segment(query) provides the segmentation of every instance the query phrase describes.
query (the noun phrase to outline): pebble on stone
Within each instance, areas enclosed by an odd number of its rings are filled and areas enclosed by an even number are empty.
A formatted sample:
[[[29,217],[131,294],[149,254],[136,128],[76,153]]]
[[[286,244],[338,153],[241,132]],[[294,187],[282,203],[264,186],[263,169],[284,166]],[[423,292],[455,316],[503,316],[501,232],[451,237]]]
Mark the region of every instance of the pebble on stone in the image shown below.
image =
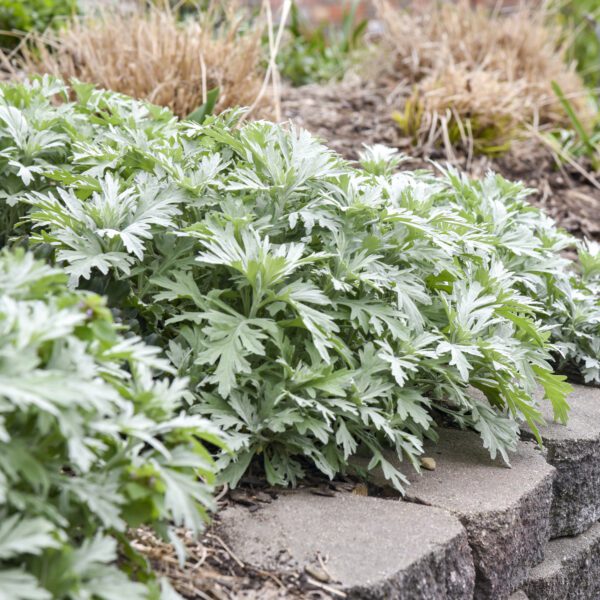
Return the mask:
[[[312,495],[301,491],[283,494],[276,500],[253,514],[243,507],[232,505],[220,513],[219,533],[242,561],[260,569],[311,571],[319,566],[318,556],[322,557],[333,581],[327,585],[338,584],[350,599],[375,600],[463,600],[472,598],[475,574],[466,533],[459,521],[447,512],[394,499],[387,500],[350,494],[339,494],[332,498]]]
[[[436,462],[434,458],[430,457],[422,457],[420,461],[422,467],[427,470],[432,471],[436,470]]]

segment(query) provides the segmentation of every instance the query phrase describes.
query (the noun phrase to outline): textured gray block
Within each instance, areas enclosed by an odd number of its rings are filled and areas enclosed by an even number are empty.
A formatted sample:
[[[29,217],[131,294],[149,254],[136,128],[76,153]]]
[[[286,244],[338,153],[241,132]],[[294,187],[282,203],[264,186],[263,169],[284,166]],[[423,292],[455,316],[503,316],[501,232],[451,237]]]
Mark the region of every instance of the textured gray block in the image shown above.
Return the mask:
[[[597,600],[600,596],[600,524],[595,524],[592,528],[578,536],[561,538],[551,541],[547,547],[545,560],[530,572],[528,580],[522,587],[530,600]]]
[[[575,385],[573,393],[568,398],[571,409],[567,426],[553,422],[552,408],[548,400],[541,403],[542,414],[548,423],[540,429],[546,453],[546,460],[558,470],[554,482],[554,496],[551,509],[551,538],[577,534],[583,532],[600,519],[600,388],[595,388]],[[529,431],[524,431],[524,436],[533,437]]]
[[[298,492],[280,496],[276,501],[253,513],[239,506],[230,507],[221,513],[219,530],[237,556],[245,562],[261,569],[303,569],[307,566],[317,566],[317,554],[328,558],[327,569],[349,598],[371,600],[465,600],[473,597],[474,570],[466,533],[458,519],[439,509],[417,505],[394,499],[388,500],[344,494],[330,498]]]
[[[426,446],[426,455],[434,457],[437,465],[435,471],[423,471],[422,475],[405,471],[411,482],[406,495],[407,500],[444,509],[457,516],[467,530],[476,570],[475,598],[482,600],[505,598],[520,588],[529,568],[541,562],[545,546],[549,538],[550,508],[552,497],[552,485],[555,469],[546,462],[542,454],[533,443],[520,442],[516,453],[511,455],[511,469],[500,460],[491,460],[478,435],[471,432],[443,428],[438,444]],[[374,472],[373,477],[377,484],[386,485],[381,472]]]

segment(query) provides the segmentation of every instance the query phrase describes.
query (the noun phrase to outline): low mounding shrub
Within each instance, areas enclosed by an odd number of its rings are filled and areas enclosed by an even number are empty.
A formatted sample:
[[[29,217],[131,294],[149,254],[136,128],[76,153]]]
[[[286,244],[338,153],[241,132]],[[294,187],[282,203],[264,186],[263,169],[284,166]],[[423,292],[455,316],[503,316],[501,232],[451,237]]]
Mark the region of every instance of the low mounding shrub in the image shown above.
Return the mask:
[[[505,457],[516,444],[519,421],[526,420],[534,430],[541,417],[531,393],[541,383],[558,419],[566,420],[568,384],[551,370],[556,362],[598,382],[599,302],[597,291],[598,254],[582,253],[583,277],[559,253],[569,246],[583,247],[525,201],[527,191],[494,175],[473,182],[450,170],[438,178],[426,173],[390,173],[398,159],[390,150],[374,147],[363,154],[364,169],[355,169],[303,132],[259,121],[236,128],[237,112],[211,117],[201,125],[174,120],[168,113],[114,94],[75,84],[76,102],[58,105],[51,98],[68,92],[50,79],[1,89],[0,139],[5,199],[22,218],[14,233],[65,266],[73,285],[103,292],[139,332],[163,347],[179,372],[189,377],[195,398],[191,412],[205,415],[229,432],[234,454],[220,457],[224,477],[234,484],[253,461],[262,465],[272,484],[295,483],[310,462],[329,476],[347,469],[350,456],[366,451],[399,489],[404,476],[383,458],[386,447],[416,464],[424,436],[435,437],[434,417],[439,414],[478,431],[491,454]],[[485,400],[470,392],[473,387],[484,393]]]
[[[63,23],[77,12],[77,0],[0,0],[0,29],[3,33],[0,37],[0,47],[5,48],[14,48],[22,39],[22,35],[32,32],[43,32],[49,27]],[[14,32],[14,36],[5,32]]]
[[[250,105],[257,99],[263,79],[261,37],[261,28],[244,29],[239,16],[231,6],[217,23],[213,13],[202,13],[203,17],[179,21],[176,12],[162,9],[105,11],[72,21],[64,28],[33,37],[17,62],[17,70],[29,73],[50,73],[66,80],[75,78],[163,106],[184,118],[206,102],[209,91],[218,87],[219,95],[215,108],[216,112],[238,105]],[[259,108],[265,112],[269,110],[266,101],[259,102]]]
[[[558,369],[571,375],[572,379],[582,379],[586,383],[600,384],[600,244],[589,240],[580,245],[578,256],[579,277],[559,281],[558,291],[541,297],[545,300],[545,309],[554,327],[552,335],[558,350]]]
[[[487,233],[502,264],[513,275],[515,284],[534,306],[542,325],[547,329],[552,345],[556,370],[567,374],[573,379],[596,384],[600,384],[600,245],[590,240],[581,241],[555,227],[554,221],[527,203],[526,199],[531,191],[516,183],[511,183],[490,174],[481,182],[470,181],[455,171],[449,169],[447,193],[466,217]],[[576,264],[560,255],[567,249],[577,249],[578,259]]]
[[[148,569],[125,538],[127,526],[152,525],[161,535],[173,537],[172,525],[200,530],[211,506],[214,463],[200,440],[219,443],[214,427],[201,418],[181,415],[186,393],[186,380],[155,379],[155,374],[170,367],[157,357],[157,350],[119,332],[102,300],[92,293],[68,291],[66,274],[37,261],[21,249],[12,253],[4,249],[0,256],[0,596],[16,600],[38,600],[72,598],[101,598],[105,600],[149,598]],[[137,582],[129,579],[132,569],[138,572]],[[122,557],[116,565],[118,546]]]

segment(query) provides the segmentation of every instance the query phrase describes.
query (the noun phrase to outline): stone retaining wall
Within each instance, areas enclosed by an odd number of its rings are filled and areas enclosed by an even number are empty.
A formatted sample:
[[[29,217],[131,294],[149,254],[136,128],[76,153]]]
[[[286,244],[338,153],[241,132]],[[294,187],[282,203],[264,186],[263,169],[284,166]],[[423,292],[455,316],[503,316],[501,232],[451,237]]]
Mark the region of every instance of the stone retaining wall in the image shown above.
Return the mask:
[[[448,429],[440,431],[440,443],[426,448],[436,467],[419,475],[406,471],[411,482],[405,499],[384,499],[337,493],[332,497],[317,496],[306,492],[284,492],[277,500],[254,513],[236,505],[222,513],[222,533],[238,557],[257,568],[307,570],[308,574],[318,572],[326,560],[328,584],[334,597],[379,600],[585,600],[600,599],[600,389],[577,386],[570,399],[571,417],[567,427],[552,423],[550,410],[545,414],[548,424],[541,429],[544,449],[526,440],[532,436],[526,430],[508,469],[502,462],[491,460],[475,434]],[[374,473],[374,483],[386,485],[380,474]]]

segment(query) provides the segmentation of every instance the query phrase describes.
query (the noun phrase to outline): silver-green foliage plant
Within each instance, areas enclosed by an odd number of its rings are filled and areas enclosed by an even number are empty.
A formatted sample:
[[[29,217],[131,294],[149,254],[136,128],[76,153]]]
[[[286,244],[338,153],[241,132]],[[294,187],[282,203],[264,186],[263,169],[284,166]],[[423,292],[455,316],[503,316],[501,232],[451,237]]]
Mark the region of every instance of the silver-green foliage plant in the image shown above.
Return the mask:
[[[600,384],[600,244],[590,240],[579,244],[578,261],[579,276],[561,282],[556,293],[552,288],[549,295],[545,297],[546,310],[554,324],[554,337],[559,353],[559,368],[563,371],[569,373],[575,378],[583,378],[584,382],[596,385]]]
[[[170,368],[154,349],[134,337],[123,337],[99,296],[67,289],[67,276],[20,250],[13,252],[0,252],[0,597],[15,600],[44,600],[68,598],[98,598],[103,600],[142,599],[157,593],[144,562],[127,541],[126,528],[149,524],[165,537],[174,539],[174,525],[200,531],[213,502],[214,464],[201,439],[220,444],[216,428],[202,418],[182,414],[186,393],[186,380],[157,378],[157,373]],[[137,581],[129,579],[133,568],[138,572]],[[117,567],[118,547],[122,554]]]
[[[13,183],[5,198],[20,211],[30,210],[19,232],[35,229],[30,243],[48,249],[70,274],[71,285],[102,290],[123,315],[164,348],[178,371],[190,377],[195,400],[191,412],[203,414],[228,431],[233,452],[219,458],[224,478],[235,484],[253,462],[261,464],[270,483],[296,483],[310,463],[330,477],[347,469],[353,455],[364,452],[399,489],[405,480],[385,450],[417,465],[424,437],[435,437],[434,418],[442,417],[478,431],[490,453],[508,460],[523,420],[535,430],[542,417],[530,393],[542,384],[559,420],[566,420],[568,385],[552,371],[558,361],[591,381],[598,381],[598,287],[560,256],[561,249],[579,244],[524,202],[525,190],[494,175],[475,183],[450,170],[438,178],[426,173],[391,173],[399,158],[379,148],[364,153],[365,169],[353,168],[305,132],[256,121],[236,128],[236,112],[198,124],[176,121],[166,112],[76,83],[77,100],[54,108],[47,97],[68,92],[54,81],[3,87],[3,103],[14,111],[28,136],[36,136],[48,117],[65,160],[54,162],[35,152],[27,156],[12,143],[7,121],[0,130]]]
[[[453,171],[448,171],[447,198],[458,205],[484,231],[494,240],[495,251],[506,267],[513,275],[515,282],[534,304],[540,319],[549,329],[553,345],[554,359],[557,370],[585,383],[600,385],[600,244],[590,240],[579,240],[556,227],[554,221],[527,203],[526,199],[531,192],[518,184],[512,184],[490,175],[481,182],[473,182]],[[577,253],[576,263],[562,255],[568,251]]]

